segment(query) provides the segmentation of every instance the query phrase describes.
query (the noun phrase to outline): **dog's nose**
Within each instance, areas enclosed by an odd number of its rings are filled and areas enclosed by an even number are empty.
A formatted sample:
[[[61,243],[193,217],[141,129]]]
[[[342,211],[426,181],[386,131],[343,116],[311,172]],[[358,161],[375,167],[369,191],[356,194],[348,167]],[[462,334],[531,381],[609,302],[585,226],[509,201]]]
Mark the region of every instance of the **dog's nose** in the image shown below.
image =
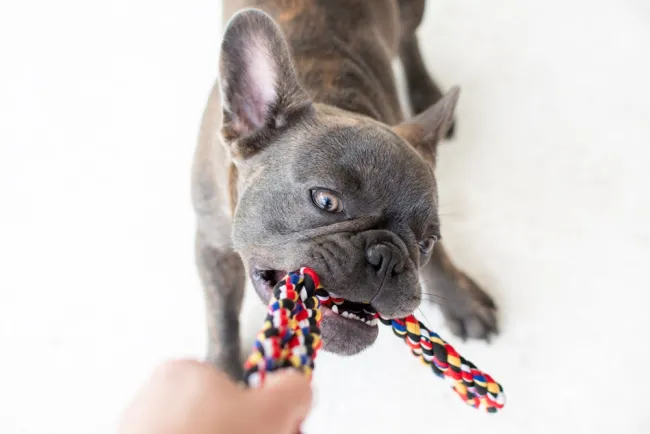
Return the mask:
[[[402,254],[398,247],[390,243],[382,243],[384,242],[374,244],[368,247],[365,254],[367,262],[373,266],[377,270],[377,274],[381,276],[387,276],[399,274],[403,271],[404,265]]]

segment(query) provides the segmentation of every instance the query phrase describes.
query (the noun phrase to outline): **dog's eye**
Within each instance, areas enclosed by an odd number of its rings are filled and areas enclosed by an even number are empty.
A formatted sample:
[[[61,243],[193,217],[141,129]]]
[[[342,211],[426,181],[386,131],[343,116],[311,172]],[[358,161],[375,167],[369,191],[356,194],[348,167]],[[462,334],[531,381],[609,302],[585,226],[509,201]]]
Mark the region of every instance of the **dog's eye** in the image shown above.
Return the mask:
[[[420,250],[421,250],[423,254],[430,254],[433,249],[435,244],[438,239],[436,236],[432,236],[427,238],[419,243]]]
[[[311,191],[313,201],[315,205],[324,210],[328,212],[337,213],[343,211],[343,205],[341,200],[336,194],[331,191],[322,189],[316,189]]]

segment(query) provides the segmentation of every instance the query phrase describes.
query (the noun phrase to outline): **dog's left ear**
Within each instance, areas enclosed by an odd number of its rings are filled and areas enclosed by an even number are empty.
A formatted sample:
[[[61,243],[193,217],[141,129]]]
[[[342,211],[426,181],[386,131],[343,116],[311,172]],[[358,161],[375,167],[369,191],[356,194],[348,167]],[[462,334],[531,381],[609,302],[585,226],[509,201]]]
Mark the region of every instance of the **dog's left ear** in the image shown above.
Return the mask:
[[[443,139],[449,130],[453,123],[454,113],[459,96],[460,90],[459,86],[454,86],[436,103],[420,114],[393,127],[392,130],[408,142],[428,161],[435,163],[436,149],[438,142]]]
[[[262,150],[269,141],[265,139],[272,130],[282,128],[302,113],[311,109],[311,101],[308,95],[299,85],[288,46],[278,26],[266,13],[256,9],[245,9],[234,15],[227,24],[221,47],[219,80],[222,98],[223,122],[221,132],[225,143],[231,150],[233,157],[238,160],[245,159]]]

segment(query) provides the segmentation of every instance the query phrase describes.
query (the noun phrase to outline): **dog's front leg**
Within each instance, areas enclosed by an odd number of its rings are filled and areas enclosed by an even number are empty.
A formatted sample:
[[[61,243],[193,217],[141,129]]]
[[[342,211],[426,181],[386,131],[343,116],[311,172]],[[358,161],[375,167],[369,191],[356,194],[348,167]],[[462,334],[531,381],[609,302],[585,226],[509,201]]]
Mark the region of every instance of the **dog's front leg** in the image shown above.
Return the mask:
[[[198,229],[196,237],[196,262],[204,290],[207,313],[208,336],[209,337],[207,358],[216,368],[225,372],[236,381],[243,379],[243,369],[240,350],[239,319],[245,288],[245,271],[243,263],[238,253],[233,250],[231,245],[216,246],[209,242],[209,238]]]
[[[439,306],[448,325],[453,333],[463,338],[489,339],[490,335],[498,333],[496,310],[496,305],[488,294],[475,283],[473,279],[457,268],[448,256],[442,244],[437,243],[429,263],[422,268],[421,275],[425,294],[424,298]]]

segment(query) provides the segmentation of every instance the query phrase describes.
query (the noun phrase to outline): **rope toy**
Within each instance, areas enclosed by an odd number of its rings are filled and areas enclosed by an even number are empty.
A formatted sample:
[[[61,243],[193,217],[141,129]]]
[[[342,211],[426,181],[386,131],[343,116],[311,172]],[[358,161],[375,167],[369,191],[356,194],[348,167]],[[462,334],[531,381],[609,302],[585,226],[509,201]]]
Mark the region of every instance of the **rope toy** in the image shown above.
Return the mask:
[[[263,385],[266,373],[285,368],[294,368],[311,378],[314,367],[314,361],[322,344],[320,328],[323,307],[331,308],[336,314],[347,301],[330,296],[322,287],[316,273],[308,267],[288,274],[275,285],[264,324],[254,343],[252,353],[245,363],[245,381],[251,388]],[[395,335],[404,339],[411,351],[439,377],[447,380],[458,396],[471,407],[484,409],[491,414],[504,407],[505,399],[503,388],[491,376],[477,369],[475,365],[464,358],[449,344],[411,315],[401,319],[386,319],[368,305],[363,308],[368,322],[374,324],[377,319],[383,324],[391,326]]]

